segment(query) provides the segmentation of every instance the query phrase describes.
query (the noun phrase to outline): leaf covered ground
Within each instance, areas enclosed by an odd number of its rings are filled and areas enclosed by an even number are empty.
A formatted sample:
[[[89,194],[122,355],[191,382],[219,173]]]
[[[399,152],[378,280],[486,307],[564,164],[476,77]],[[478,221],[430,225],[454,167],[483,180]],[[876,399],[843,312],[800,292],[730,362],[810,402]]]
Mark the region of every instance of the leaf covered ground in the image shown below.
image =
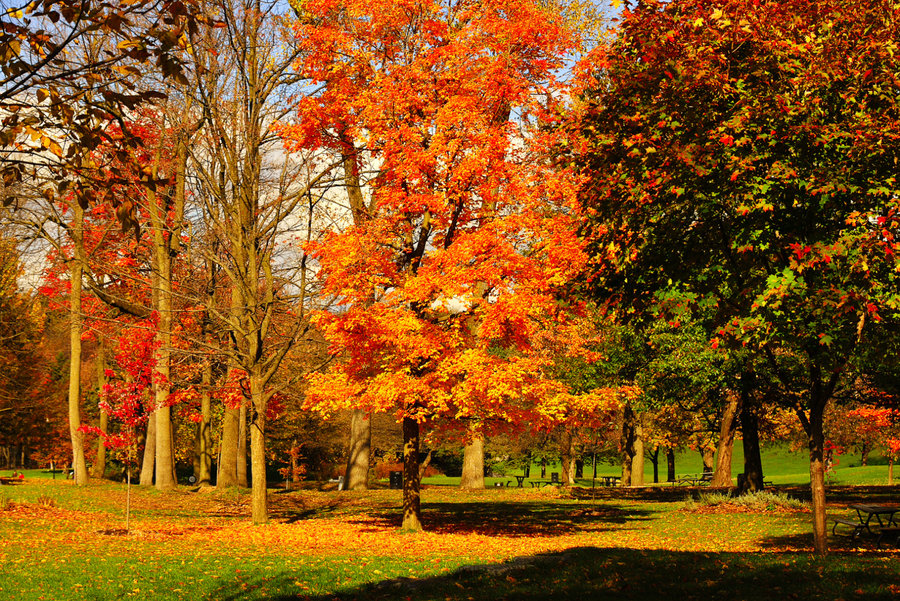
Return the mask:
[[[446,487],[428,487],[423,495],[427,533],[400,533],[399,491],[376,490],[361,494],[311,490],[271,493],[272,522],[262,527],[249,524],[247,493],[239,490],[221,491],[183,488],[169,494],[133,487],[131,529],[125,532],[125,486],[98,482],[80,490],[67,481],[36,481],[0,492],[6,499],[0,508],[0,597],[20,599],[89,599],[152,598],[165,599],[358,598],[545,598],[563,590],[573,594],[614,593],[624,598],[657,598],[660,586],[696,599],[731,586],[761,587],[759,598],[779,587],[802,598],[801,581],[820,598],[894,598],[900,595],[900,553],[838,537],[830,541],[835,551],[826,559],[810,557],[809,514],[803,511],[750,511],[720,506],[712,510],[692,508],[684,488],[639,492],[613,491],[497,489],[469,493]],[[856,497],[849,491],[835,496],[834,513],[843,514]],[[876,492],[889,499],[891,491],[871,489],[859,493],[870,499]]]

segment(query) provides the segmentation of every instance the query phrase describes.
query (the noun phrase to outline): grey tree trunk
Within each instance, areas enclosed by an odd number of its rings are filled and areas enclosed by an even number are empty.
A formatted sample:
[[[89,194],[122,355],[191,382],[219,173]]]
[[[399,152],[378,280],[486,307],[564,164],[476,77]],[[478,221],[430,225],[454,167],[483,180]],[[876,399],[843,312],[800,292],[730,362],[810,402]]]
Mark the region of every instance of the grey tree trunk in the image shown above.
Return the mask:
[[[144,445],[144,451],[139,482],[140,486],[152,486],[154,479],[156,435],[156,413],[154,412],[148,416],[146,430]]]
[[[101,336],[99,343],[96,361],[98,394],[102,398],[107,381],[106,372],[107,367],[105,345]],[[106,471],[106,450],[105,438],[101,435],[98,439],[96,457],[91,470],[91,476],[95,478],[103,478]],[[108,434],[108,427],[109,417],[107,412],[102,407],[100,408],[99,423],[100,431],[104,434]]]
[[[753,385],[754,376],[752,372],[743,372],[741,380],[741,388],[740,417],[742,436],[742,443],[744,454],[744,481],[741,492],[764,490],[764,475],[761,460],[758,421],[754,408],[751,403],[751,392]]]
[[[239,411],[237,455],[236,463],[237,485],[246,488],[249,484],[247,469],[247,449],[248,435],[247,431],[248,423],[248,405],[243,403]]]
[[[237,470],[239,423],[240,410],[236,408],[225,407],[223,415],[221,445],[218,465],[217,488],[226,488],[238,485]]]
[[[81,390],[82,344],[81,340],[83,327],[82,305],[82,283],[84,264],[82,237],[84,217],[84,213],[77,201],[71,204],[73,211],[72,237],[75,243],[75,256],[70,262],[69,268],[71,285],[69,309],[70,315],[70,360],[68,398],[68,412],[70,436],[73,453],[73,464],[75,485],[86,485],[88,478],[84,449],[84,435],[81,431]]]
[[[259,374],[251,373],[250,378],[252,405],[252,419],[250,425],[252,476],[251,505],[252,520],[253,524],[262,524],[268,521],[267,481],[265,449],[265,434],[267,399],[263,390],[263,379]]]

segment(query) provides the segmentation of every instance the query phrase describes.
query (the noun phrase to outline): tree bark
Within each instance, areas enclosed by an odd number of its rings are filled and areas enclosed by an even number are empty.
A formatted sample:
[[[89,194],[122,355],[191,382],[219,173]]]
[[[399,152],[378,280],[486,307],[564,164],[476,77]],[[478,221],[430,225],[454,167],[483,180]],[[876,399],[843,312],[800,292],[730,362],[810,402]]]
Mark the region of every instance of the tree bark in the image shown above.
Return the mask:
[[[810,416],[809,450],[810,454],[810,480],[811,484],[814,549],[817,554],[824,555],[827,551],[827,532],[825,500],[825,476],[823,420],[824,402],[815,398],[814,391]]]
[[[727,403],[721,418],[718,446],[716,453],[716,461],[715,470],[711,484],[712,486],[723,487],[731,486],[732,458],[734,441],[737,429],[741,398],[739,394],[733,393],[727,393]]]
[[[98,393],[101,399],[104,394],[104,390],[107,384],[106,371],[107,367],[105,347],[103,340],[101,336],[99,343],[96,361]],[[105,439],[102,434],[98,439],[96,457],[91,470],[91,476],[95,478],[103,478],[106,471],[106,448]],[[109,415],[101,405],[99,419],[99,425],[100,431],[104,434],[108,434],[108,429]]]
[[[650,461],[652,465],[653,471],[653,484],[659,483],[659,469],[660,447],[656,446],[653,451],[648,451],[647,456]]]
[[[715,458],[715,454],[716,448],[710,444],[706,444],[701,447],[700,451],[703,467],[702,472],[705,474],[711,474],[714,472]]]
[[[484,489],[485,485],[484,478],[484,443],[483,434],[476,432],[471,432],[472,437],[469,443],[464,447],[463,456],[463,461],[460,488],[472,490],[475,489]]]
[[[420,426],[416,420],[410,417],[404,417],[402,425],[403,435],[403,513],[401,529],[405,531],[419,531],[423,529],[421,518],[420,486],[418,465]]]
[[[237,452],[236,465],[237,485],[244,488],[248,487],[250,483],[248,479],[247,466],[247,460],[248,456],[247,451],[248,434],[247,430],[248,424],[248,406],[246,403],[241,405],[239,410],[238,427]]]
[[[565,486],[569,486],[574,485],[575,437],[571,431],[565,430],[563,435],[561,461],[562,483]]]
[[[760,452],[758,419],[750,401],[750,391],[753,385],[753,374],[745,372],[742,376],[741,389],[741,401],[740,418],[742,434],[742,442],[744,454],[744,470],[745,478],[743,488],[740,492],[764,490],[764,478]]]
[[[675,464],[675,451],[670,447],[666,447],[667,473],[667,482],[674,482],[676,477]]]
[[[222,425],[222,435],[216,488],[225,488],[238,485],[237,474],[237,468],[239,424],[240,411],[236,408],[230,408],[226,406],[224,410]]]
[[[156,413],[153,412],[148,415],[144,445],[144,452],[142,462],[139,484],[142,486],[153,486],[155,466],[156,426]]]
[[[642,425],[640,416],[636,415],[634,423],[633,461],[631,475],[631,486],[642,486],[644,483],[644,470],[645,460]]]
[[[84,436],[81,430],[81,407],[82,332],[83,328],[82,303],[82,285],[84,265],[83,229],[84,211],[75,200],[71,205],[73,211],[72,234],[75,249],[74,256],[69,265],[71,289],[69,302],[70,322],[70,361],[68,399],[68,412],[70,436],[73,453],[74,480],[76,485],[86,485],[88,480],[84,449]]]
[[[197,479],[199,485],[207,486],[211,484],[212,452],[211,421],[211,401],[210,390],[212,383],[212,363],[208,360],[204,362],[202,375],[201,412],[201,420],[198,424],[197,442],[198,454],[198,468]]]
[[[622,467],[621,486],[627,487],[632,485],[632,474],[635,451],[634,447],[635,437],[634,425],[635,417],[630,405],[626,404],[623,410],[623,423],[620,444],[622,455]]]
[[[350,440],[347,463],[345,469],[344,490],[367,490],[371,445],[371,426],[370,415],[365,411],[356,409],[351,412]]]
[[[267,482],[265,448],[265,434],[267,399],[263,390],[263,380],[260,375],[251,373],[250,380],[252,404],[252,410],[250,428],[252,476],[251,504],[252,522],[256,524],[266,523],[268,519]]]

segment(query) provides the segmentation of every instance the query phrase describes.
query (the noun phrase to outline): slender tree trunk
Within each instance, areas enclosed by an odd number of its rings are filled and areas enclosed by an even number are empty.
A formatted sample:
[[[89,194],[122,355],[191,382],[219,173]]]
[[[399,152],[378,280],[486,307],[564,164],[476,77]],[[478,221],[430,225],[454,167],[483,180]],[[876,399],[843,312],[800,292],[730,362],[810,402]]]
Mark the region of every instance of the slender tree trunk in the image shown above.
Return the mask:
[[[98,394],[102,399],[107,382],[106,370],[107,368],[105,345],[102,336],[99,341],[96,361]],[[105,438],[101,435],[98,439],[96,457],[91,472],[91,476],[95,478],[103,478],[106,471],[106,449]],[[100,431],[104,434],[108,434],[108,429],[109,415],[101,405],[99,419],[99,425]]]
[[[238,486],[246,488],[249,484],[247,469],[247,449],[248,435],[247,431],[248,423],[248,405],[245,403],[241,405],[239,412],[238,431],[237,458],[236,460],[237,480]]]
[[[156,412],[154,411],[148,415],[145,437],[144,447],[139,484],[142,486],[153,486],[155,467],[156,425]]]
[[[667,473],[667,482],[674,482],[676,477],[675,464],[675,451],[670,447],[666,447]]]
[[[345,472],[344,490],[368,490],[368,479],[371,444],[371,428],[370,415],[365,411],[356,409],[351,412],[350,441],[347,462]]]
[[[69,266],[71,287],[69,311],[70,315],[70,362],[68,400],[68,412],[70,435],[73,453],[74,480],[77,485],[87,485],[88,477],[84,449],[84,436],[81,430],[81,390],[82,344],[81,340],[83,327],[82,304],[82,283],[84,264],[83,229],[84,213],[77,201],[71,204],[73,212],[72,235],[75,247],[74,256]]]
[[[658,445],[654,450],[647,453],[648,458],[652,464],[653,470],[653,484],[659,483],[659,468],[660,448]]]
[[[575,458],[575,479],[583,478],[584,468],[584,460],[581,458]]]
[[[575,440],[574,434],[566,429],[563,433],[561,461],[562,477],[562,485],[567,486],[574,485]]]
[[[197,476],[198,484],[206,486],[211,484],[212,452],[211,419],[211,401],[210,390],[212,382],[212,363],[207,360],[204,364],[202,376],[201,411],[201,420],[198,426],[198,472]]]
[[[825,480],[823,418],[824,402],[820,399],[813,398],[810,419],[809,447],[810,455],[810,476],[812,499],[812,506],[814,549],[817,554],[824,555],[827,551],[827,539]],[[821,407],[817,406],[821,403]]]
[[[251,373],[250,380],[252,404],[252,419],[250,424],[252,477],[251,504],[253,524],[262,524],[268,521],[267,482],[265,448],[265,434],[267,399],[263,390],[263,381],[260,375]]]
[[[404,416],[402,425],[403,435],[403,515],[401,529],[405,531],[421,531],[423,528],[421,520],[421,511],[420,488],[418,463],[420,427],[415,419]]]
[[[711,484],[712,486],[723,487],[731,486],[732,458],[734,441],[737,429],[741,398],[739,394],[733,393],[728,393],[726,406],[721,419],[719,440],[716,455],[716,462],[714,475]]]
[[[892,455],[888,459],[888,479],[887,483],[890,487],[893,485],[893,476],[894,460]]]
[[[863,443],[861,446],[861,466],[868,466],[868,459],[870,452],[870,445],[867,443]]]
[[[238,442],[240,410],[226,406],[223,413],[221,445],[216,488],[226,488],[238,485],[237,472]]]
[[[627,487],[632,485],[632,475],[635,452],[635,415],[630,405],[626,404],[623,410],[623,423],[620,444],[622,455],[622,467],[621,486]]]
[[[465,445],[463,453],[463,461],[460,488],[465,489],[484,489],[485,485],[484,478],[484,442],[483,435],[479,432],[470,432],[472,437],[469,443]]]

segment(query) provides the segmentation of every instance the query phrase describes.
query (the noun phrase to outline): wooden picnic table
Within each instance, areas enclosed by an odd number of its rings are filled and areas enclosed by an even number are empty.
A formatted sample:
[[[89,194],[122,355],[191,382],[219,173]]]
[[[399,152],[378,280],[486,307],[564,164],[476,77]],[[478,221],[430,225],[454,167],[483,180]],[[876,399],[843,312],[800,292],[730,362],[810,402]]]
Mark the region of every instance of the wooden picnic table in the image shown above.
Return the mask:
[[[617,485],[621,478],[620,476],[616,476],[599,476],[599,479],[603,481],[604,486],[608,486],[608,487]]]
[[[24,478],[14,477],[0,477],[0,485],[16,485],[24,483]]]
[[[870,534],[875,535],[871,528],[873,519],[877,521],[879,528],[883,528],[887,527],[900,525],[894,520],[894,516],[900,511],[900,506],[894,506],[875,504],[855,504],[848,507],[854,509],[857,513],[859,524]],[[883,515],[886,521],[881,520]]]
[[[697,486],[697,485],[711,482],[713,474],[710,472],[703,472],[705,473],[693,474],[683,474],[672,481],[673,486],[677,484],[684,484],[693,486]]]

